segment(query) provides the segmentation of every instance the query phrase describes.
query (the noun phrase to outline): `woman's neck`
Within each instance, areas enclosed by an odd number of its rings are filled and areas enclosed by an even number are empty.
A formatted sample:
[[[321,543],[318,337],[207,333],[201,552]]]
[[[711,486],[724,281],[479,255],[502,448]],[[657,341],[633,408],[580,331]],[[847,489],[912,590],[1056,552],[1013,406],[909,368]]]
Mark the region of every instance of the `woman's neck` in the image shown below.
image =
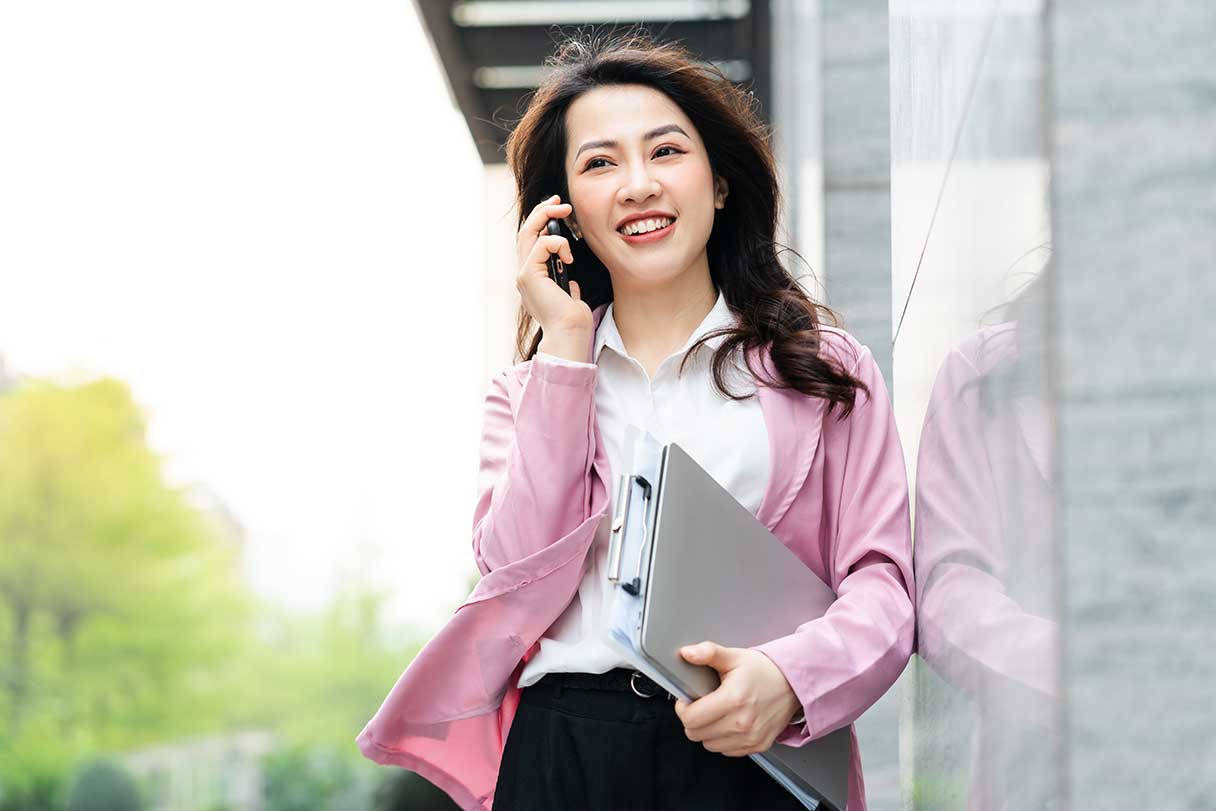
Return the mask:
[[[642,289],[617,289],[614,284],[613,319],[626,349],[632,357],[663,358],[683,345],[716,303],[718,295],[706,268],[705,273],[688,276],[667,287]]]

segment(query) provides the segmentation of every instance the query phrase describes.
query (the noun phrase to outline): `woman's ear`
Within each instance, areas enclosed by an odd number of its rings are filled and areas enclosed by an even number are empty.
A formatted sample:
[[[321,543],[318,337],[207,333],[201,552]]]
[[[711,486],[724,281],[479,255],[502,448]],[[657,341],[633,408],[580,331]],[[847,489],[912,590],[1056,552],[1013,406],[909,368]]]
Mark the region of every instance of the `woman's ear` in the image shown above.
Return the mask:
[[[573,211],[566,219],[567,224],[575,240],[577,241],[582,239],[582,234]]]
[[[719,176],[715,176],[715,196],[714,205],[716,209],[720,209],[724,208],[726,196],[729,194],[729,186],[725,178]]]

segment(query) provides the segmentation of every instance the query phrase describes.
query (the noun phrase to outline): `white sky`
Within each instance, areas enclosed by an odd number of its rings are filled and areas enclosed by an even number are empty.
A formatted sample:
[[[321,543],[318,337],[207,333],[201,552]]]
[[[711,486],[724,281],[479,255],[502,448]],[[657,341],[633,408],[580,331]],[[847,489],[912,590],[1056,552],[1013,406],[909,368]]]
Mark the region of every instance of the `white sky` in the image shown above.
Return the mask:
[[[203,482],[228,503],[248,531],[248,574],[258,592],[296,607],[319,607],[361,543],[380,551],[371,576],[395,593],[394,617],[427,626],[442,621],[464,596],[473,565],[469,542],[481,400],[479,290],[452,274],[481,260],[481,166],[409,0],[209,0],[205,2],[43,0],[0,5],[0,351],[12,371],[59,376],[75,369],[126,379],[150,417],[152,444],[169,458],[174,483]]]

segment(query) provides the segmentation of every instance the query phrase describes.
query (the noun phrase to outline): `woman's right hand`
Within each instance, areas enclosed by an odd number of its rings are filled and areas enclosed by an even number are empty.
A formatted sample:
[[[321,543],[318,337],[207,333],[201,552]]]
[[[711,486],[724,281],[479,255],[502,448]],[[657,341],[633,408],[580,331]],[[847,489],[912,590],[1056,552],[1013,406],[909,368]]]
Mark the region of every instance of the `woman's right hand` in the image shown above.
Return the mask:
[[[517,249],[519,264],[516,284],[525,309],[540,325],[546,338],[580,340],[589,336],[593,328],[593,315],[588,305],[581,300],[581,292],[577,282],[569,280],[570,296],[550,277],[547,264],[550,254],[556,254],[567,264],[573,263],[573,255],[568,241],[564,236],[548,234],[545,229],[549,219],[564,219],[572,212],[571,204],[560,202],[558,196],[554,195],[536,206],[523,223],[517,235]]]

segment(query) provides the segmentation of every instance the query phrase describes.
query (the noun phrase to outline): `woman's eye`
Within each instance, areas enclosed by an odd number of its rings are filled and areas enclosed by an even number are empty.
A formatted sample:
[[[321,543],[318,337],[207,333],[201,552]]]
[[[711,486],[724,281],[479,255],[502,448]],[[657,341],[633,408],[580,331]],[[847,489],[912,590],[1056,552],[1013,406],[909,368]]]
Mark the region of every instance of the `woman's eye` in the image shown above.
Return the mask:
[[[661,158],[666,156],[670,151],[670,154],[683,154],[683,150],[678,150],[673,146],[660,146],[654,153],[654,158]],[[608,158],[591,158],[581,170],[586,171],[590,169],[597,169],[603,165],[608,165],[609,161]]]

